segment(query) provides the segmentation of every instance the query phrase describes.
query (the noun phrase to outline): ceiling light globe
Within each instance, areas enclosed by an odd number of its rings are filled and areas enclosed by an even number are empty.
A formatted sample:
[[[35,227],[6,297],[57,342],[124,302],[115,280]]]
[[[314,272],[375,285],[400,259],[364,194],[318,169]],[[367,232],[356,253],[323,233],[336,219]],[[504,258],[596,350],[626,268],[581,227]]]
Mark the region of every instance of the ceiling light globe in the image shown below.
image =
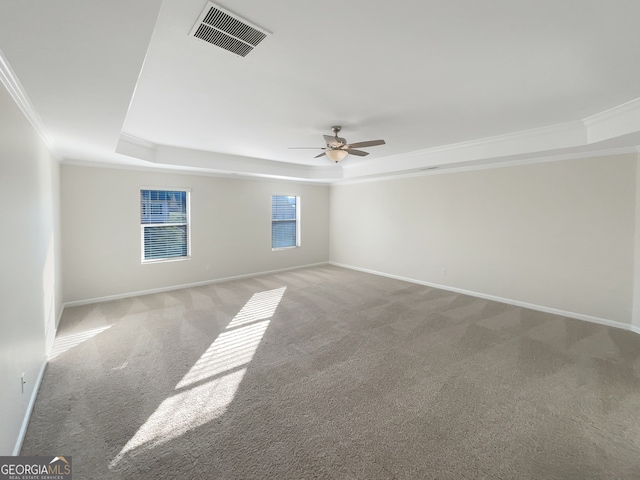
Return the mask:
[[[337,163],[342,160],[346,157],[348,153],[346,151],[338,149],[331,149],[326,151],[326,155],[330,158],[329,159]]]

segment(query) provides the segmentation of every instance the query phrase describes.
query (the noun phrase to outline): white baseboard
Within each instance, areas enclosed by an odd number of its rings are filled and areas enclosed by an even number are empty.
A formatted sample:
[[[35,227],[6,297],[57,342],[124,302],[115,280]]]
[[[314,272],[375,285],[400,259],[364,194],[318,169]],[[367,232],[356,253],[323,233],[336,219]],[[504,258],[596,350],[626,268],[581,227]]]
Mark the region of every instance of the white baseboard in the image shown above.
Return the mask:
[[[634,332],[640,334],[640,327],[620,322],[588,315],[558,309],[554,308],[486,294],[420,280],[354,266],[330,261],[329,264],[340,267],[404,281],[412,283],[454,292],[503,303],[548,313],[581,320]]]
[[[329,261],[318,263],[273,270],[253,273],[221,278],[186,284],[163,287],[141,291],[131,292],[76,301],[66,302],[63,305],[63,310],[68,307],[72,307],[97,303],[107,301],[133,297],[138,296],[177,290],[223,282],[277,273],[306,268],[328,265]]]
[[[47,365],[47,360],[43,361],[43,362],[36,379],[25,414],[12,455],[17,457],[20,453],[30,418],[37,396],[42,379]]]

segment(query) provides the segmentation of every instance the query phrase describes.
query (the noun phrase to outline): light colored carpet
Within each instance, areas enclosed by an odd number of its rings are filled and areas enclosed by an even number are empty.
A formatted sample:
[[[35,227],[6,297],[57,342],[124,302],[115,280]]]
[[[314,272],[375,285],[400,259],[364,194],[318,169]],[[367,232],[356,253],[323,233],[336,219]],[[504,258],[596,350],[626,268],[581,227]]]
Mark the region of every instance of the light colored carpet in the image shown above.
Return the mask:
[[[640,479],[640,336],[629,332],[330,266],[326,266],[66,309],[56,341],[56,355],[46,370],[22,449],[22,455],[72,455],[75,479],[233,479],[278,478],[392,479],[397,478]]]

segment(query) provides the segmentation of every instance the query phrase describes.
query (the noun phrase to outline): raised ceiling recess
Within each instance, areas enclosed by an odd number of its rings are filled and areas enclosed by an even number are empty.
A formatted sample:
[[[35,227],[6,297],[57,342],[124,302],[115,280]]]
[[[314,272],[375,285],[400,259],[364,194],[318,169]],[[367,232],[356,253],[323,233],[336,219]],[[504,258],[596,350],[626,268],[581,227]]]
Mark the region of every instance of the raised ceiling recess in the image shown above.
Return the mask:
[[[190,34],[192,36],[243,57],[252,51],[270,33],[211,2],[208,2],[198,19]]]

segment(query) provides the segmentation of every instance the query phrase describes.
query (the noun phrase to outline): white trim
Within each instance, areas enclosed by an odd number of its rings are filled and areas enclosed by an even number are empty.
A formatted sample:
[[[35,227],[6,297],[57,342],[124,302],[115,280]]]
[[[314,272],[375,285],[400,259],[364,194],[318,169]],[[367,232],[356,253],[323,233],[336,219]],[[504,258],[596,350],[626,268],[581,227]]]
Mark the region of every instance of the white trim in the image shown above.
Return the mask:
[[[49,361],[45,360],[42,364],[34,385],[25,414],[12,455],[17,457],[20,453],[30,418],[44,373],[46,367]]]
[[[280,183],[303,184],[310,184],[314,186],[331,186],[331,180],[322,179],[288,178],[283,177],[273,178],[265,176],[228,172],[209,171],[195,167],[175,166],[154,166],[150,167],[142,165],[137,165],[122,163],[112,163],[87,161],[65,158],[60,162],[64,165],[79,167],[137,171],[147,173],[151,172],[178,175],[204,176],[236,180],[241,180],[262,182],[267,181],[276,181]]]
[[[160,186],[153,186],[143,185],[138,189],[143,190],[147,190],[170,191],[178,191],[190,193],[192,192],[192,188],[190,187],[182,187]]]
[[[147,149],[154,150],[157,148],[157,144],[151,142],[141,138],[128,134],[124,132],[120,132],[120,139],[125,141]]]
[[[583,121],[587,126],[591,126],[597,123],[609,120],[616,117],[627,114],[629,112],[640,110],[640,98],[636,98],[624,103],[620,104],[584,118]]]
[[[587,129],[589,143],[592,143],[620,136],[637,131],[640,126],[640,97],[587,117],[582,120]]]
[[[192,257],[190,255],[177,257],[173,257],[157,258],[146,260],[144,258],[144,244],[142,247],[143,253],[142,258],[141,265],[155,264],[162,263],[167,263],[185,261],[190,261]],[[190,250],[189,246],[187,250]]]
[[[392,172],[347,180],[337,181],[332,182],[329,186],[338,186],[349,185],[423,176],[437,175],[455,173],[529,165],[591,158],[608,157],[640,153],[640,147],[637,146],[625,147],[605,149],[596,151],[587,151],[532,157],[510,160],[496,158],[492,162],[469,165],[464,162],[457,164],[446,164],[435,166],[436,168],[425,170],[426,167],[417,168],[404,171]]]
[[[329,264],[335,266],[403,281],[430,287],[454,292],[520,307],[571,318],[621,329],[631,331],[640,334],[640,328],[633,325],[593,316],[563,310],[530,303],[467,290],[449,286],[419,280],[407,277],[381,272],[373,270],[330,261]]]
[[[305,164],[293,163],[270,159],[266,160],[252,157],[221,152],[215,152],[189,149],[164,145],[158,145],[155,163],[160,164],[168,164],[177,167],[181,166],[225,173],[234,173],[241,175],[261,176],[271,178],[295,178],[301,180],[315,181],[327,179],[336,179],[343,178],[343,172],[342,167],[330,166],[316,166]]]
[[[116,147],[115,152],[124,155],[147,161],[154,162],[157,149],[157,145],[140,138],[123,133],[121,133],[120,138]]]
[[[365,176],[417,169],[437,165],[441,166],[473,162],[480,163],[488,163],[508,158],[534,158],[547,152],[577,148],[584,148],[587,144],[587,129],[581,121],[573,121],[561,124],[547,126],[447,145],[437,146],[422,150],[360,162],[355,165],[345,167],[344,179],[361,178]]]
[[[185,284],[126,293],[93,298],[89,299],[74,301],[64,303],[63,308],[92,304],[101,302],[121,299],[157,293],[160,293],[188,288],[201,286],[235,280],[252,277],[284,272],[288,271],[327,265],[331,262],[326,261],[317,263],[279,269],[246,274],[209,280]]]
[[[2,51],[0,49],[0,81],[5,87],[13,99],[42,140],[45,144],[52,155],[58,162],[60,159],[56,152],[55,145],[52,138],[39,115],[36,111],[15,73],[12,69]]]
[[[395,162],[406,159],[411,159],[417,156],[422,156],[454,151],[471,149],[496,145],[503,149],[505,144],[514,144],[514,142],[532,142],[539,143],[541,138],[552,136],[564,137],[567,133],[582,135],[583,126],[580,121],[571,121],[565,123],[550,125],[518,131],[487,137],[450,144],[437,146],[429,148],[380,158],[386,160],[392,160]],[[487,158],[498,158],[501,156],[491,154]],[[530,154],[529,152],[512,152],[509,154],[518,153]]]

